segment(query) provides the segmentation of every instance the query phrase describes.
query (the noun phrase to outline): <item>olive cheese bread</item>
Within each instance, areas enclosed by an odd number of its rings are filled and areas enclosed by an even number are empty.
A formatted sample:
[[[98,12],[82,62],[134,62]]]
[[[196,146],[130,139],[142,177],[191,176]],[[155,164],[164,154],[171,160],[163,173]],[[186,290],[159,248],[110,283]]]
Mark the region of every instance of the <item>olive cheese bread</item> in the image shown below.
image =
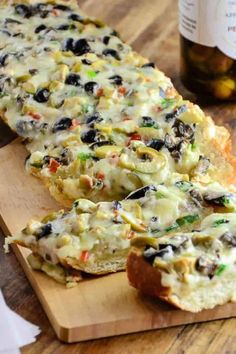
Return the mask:
[[[26,141],[26,146],[30,153],[26,163],[26,170],[44,180],[54,198],[67,205],[78,198],[88,198],[93,201],[122,199],[136,189],[151,183],[174,182],[188,175],[194,181],[210,182],[212,178],[227,185],[233,182],[235,178],[234,160],[230,153],[230,144],[229,135],[225,128],[215,126],[211,118],[205,116],[199,107],[185,100],[177,93],[169,79],[151,63],[136,53],[118,37],[118,33],[97,20],[89,18],[82,13],[75,1],[30,0],[14,1],[2,1],[0,5],[0,110],[2,118]]]
[[[6,239],[6,246],[10,243],[17,243],[31,249],[34,255],[30,259],[32,267],[46,271],[50,275],[59,280],[61,275],[69,271],[69,283],[72,282],[71,270],[76,270],[94,274],[101,274],[124,270],[131,239],[142,236],[160,238],[164,235],[179,231],[186,232],[198,228],[202,219],[215,211],[230,213],[236,211],[236,194],[228,191],[217,183],[205,187],[185,181],[179,181],[170,186],[160,185],[148,185],[133,192],[124,201],[104,202],[94,203],[85,199],[79,199],[75,201],[70,211],[61,211],[48,215],[41,221],[34,220],[30,221],[25,229],[18,235]],[[62,281],[66,281],[65,275]],[[79,275],[75,275],[80,279]]]
[[[132,242],[132,247],[128,257],[127,270],[128,277],[131,285],[145,293],[162,299],[172,304],[181,309],[194,312],[212,308],[230,301],[236,301],[236,289],[235,285],[236,279],[236,214],[234,213],[214,213],[206,217],[201,223],[200,227],[189,233],[178,232],[168,236],[168,235],[158,238],[146,238],[134,239]]]

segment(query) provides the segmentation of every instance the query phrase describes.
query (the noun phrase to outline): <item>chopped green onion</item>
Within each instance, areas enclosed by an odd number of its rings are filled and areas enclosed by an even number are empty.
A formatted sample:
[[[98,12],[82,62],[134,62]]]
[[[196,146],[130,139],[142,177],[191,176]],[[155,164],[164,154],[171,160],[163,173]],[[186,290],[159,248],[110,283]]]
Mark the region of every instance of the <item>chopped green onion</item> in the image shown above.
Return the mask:
[[[219,266],[219,267],[215,274],[216,275],[218,276],[222,274],[221,273],[227,268],[227,265],[223,264],[222,264],[220,265]]]
[[[223,205],[224,203],[224,206],[226,206],[230,204],[230,198],[226,196],[221,196],[223,197],[219,198],[221,201]]]
[[[97,73],[93,70],[88,70],[86,73],[89,78],[91,78],[91,79],[96,77],[97,75]]]
[[[162,198],[166,198],[166,195],[163,193],[159,191],[158,190],[155,194],[156,198],[161,199]]]
[[[172,106],[175,102],[175,99],[173,98],[163,98],[160,103],[162,108],[165,109]]]
[[[191,150],[194,151],[196,150],[197,146],[197,144],[195,142],[191,144]]]
[[[187,215],[183,217],[177,219],[176,222],[169,227],[165,229],[165,232],[169,232],[173,230],[177,229],[182,226],[193,223],[199,219],[199,216],[196,214],[192,214],[194,215]]]
[[[141,124],[140,127],[144,127],[151,128],[160,129],[159,125],[155,122],[151,123],[147,122],[146,124],[145,122]]]
[[[168,226],[165,230],[165,232],[169,232],[178,228],[179,228],[179,225],[176,223],[175,223],[169,227]]]
[[[191,182],[183,181],[179,181],[174,184],[181,190],[181,191],[186,192],[193,188],[193,186]]]
[[[4,92],[0,92],[0,98],[2,98],[6,96],[8,96],[8,94]]]
[[[229,220],[225,219],[219,219],[215,221],[214,221],[212,225],[212,227],[217,227],[223,224],[225,224],[229,223]]]
[[[85,161],[91,158],[93,156],[91,154],[87,153],[86,153],[80,152],[82,153],[78,153],[77,157],[82,161]]]
[[[176,220],[176,222],[179,226],[183,226],[187,224],[191,224],[198,220],[199,219],[199,215],[198,214],[194,214],[192,215],[187,215],[183,217]]]

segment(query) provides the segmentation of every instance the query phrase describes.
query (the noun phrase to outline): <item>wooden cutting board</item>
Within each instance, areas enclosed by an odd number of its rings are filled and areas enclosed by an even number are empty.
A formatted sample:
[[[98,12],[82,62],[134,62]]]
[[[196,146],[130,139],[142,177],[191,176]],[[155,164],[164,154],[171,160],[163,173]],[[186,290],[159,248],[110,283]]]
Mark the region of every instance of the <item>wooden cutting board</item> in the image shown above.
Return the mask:
[[[59,339],[66,342],[74,342],[135,332],[178,325],[212,320],[236,316],[236,304],[229,304],[196,314],[178,310],[159,301],[143,296],[129,286],[125,272],[84,280],[75,287],[68,289],[52,280],[42,273],[31,270],[26,259],[30,251],[14,245],[14,251],[38,297]],[[24,227],[28,219],[32,217],[40,217],[53,210],[61,208],[49,195],[46,189],[39,180],[25,173],[23,163],[27,153],[18,140],[0,150],[0,211],[1,219],[0,223],[6,234],[14,234]]]

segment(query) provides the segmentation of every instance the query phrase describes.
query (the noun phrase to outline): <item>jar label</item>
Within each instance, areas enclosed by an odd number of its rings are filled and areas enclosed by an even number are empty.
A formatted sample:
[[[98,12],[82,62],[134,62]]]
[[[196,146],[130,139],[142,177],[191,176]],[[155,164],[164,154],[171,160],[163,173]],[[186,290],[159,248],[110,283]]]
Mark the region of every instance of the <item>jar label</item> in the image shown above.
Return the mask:
[[[179,0],[179,29],[181,34],[186,38],[196,43],[210,47],[218,47],[223,53],[236,60],[236,0]]]

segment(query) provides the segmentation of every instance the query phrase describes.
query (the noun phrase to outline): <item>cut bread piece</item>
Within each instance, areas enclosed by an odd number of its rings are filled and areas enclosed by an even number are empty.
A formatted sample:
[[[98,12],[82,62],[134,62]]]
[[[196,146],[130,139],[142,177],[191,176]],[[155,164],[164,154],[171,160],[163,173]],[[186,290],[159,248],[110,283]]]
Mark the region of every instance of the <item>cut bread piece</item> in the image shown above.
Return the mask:
[[[236,301],[236,290],[235,286],[236,280],[236,213],[213,213],[202,220],[199,229],[190,233],[179,232],[168,236],[166,235],[157,239],[151,238],[134,239],[132,242],[132,247],[129,254],[127,264],[127,273],[130,284],[144,293],[161,299],[183,310],[194,312],[198,312],[204,309],[211,309],[217,305],[221,305],[231,301]]]
[[[81,272],[70,267],[62,267],[61,265],[57,264],[53,264],[48,262],[38,255],[37,254],[31,253],[27,258],[28,261],[32,269],[36,270],[41,271],[56,281],[62,284],[66,285],[67,288],[70,288],[74,286],[82,279]]]
[[[137,190],[129,195],[126,199],[120,202],[101,202],[96,204],[86,199],[76,200],[71,211],[59,211],[46,216],[42,221],[32,220],[20,234],[6,239],[6,244],[17,243],[29,248],[44,261],[53,265],[58,265],[66,270],[74,269],[92,274],[104,274],[124,270],[130,245],[130,240],[134,238],[151,237],[160,237],[166,233],[170,234],[178,230],[185,232],[198,228],[202,219],[216,210],[223,212],[230,212],[236,210],[236,195],[220,185],[215,183],[206,187],[186,181],[179,181],[172,185],[149,185]]]
[[[230,138],[226,128],[216,127],[213,121],[203,113],[199,107],[183,99],[174,88],[170,80],[150,62],[139,55],[120,39],[116,32],[99,21],[87,17],[80,9],[75,1],[28,1],[23,5],[15,0],[8,2],[1,2],[0,9],[1,69],[0,86],[1,90],[0,105],[1,115],[10,127],[26,140],[30,155],[26,162],[26,171],[42,179],[55,199],[67,206],[78,198],[87,198],[93,201],[104,201],[121,200],[137,188],[153,183],[172,183],[186,177],[198,182],[206,183],[215,180],[227,186],[235,181],[235,161],[230,151]],[[6,29],[10,35],[6,35]]]

